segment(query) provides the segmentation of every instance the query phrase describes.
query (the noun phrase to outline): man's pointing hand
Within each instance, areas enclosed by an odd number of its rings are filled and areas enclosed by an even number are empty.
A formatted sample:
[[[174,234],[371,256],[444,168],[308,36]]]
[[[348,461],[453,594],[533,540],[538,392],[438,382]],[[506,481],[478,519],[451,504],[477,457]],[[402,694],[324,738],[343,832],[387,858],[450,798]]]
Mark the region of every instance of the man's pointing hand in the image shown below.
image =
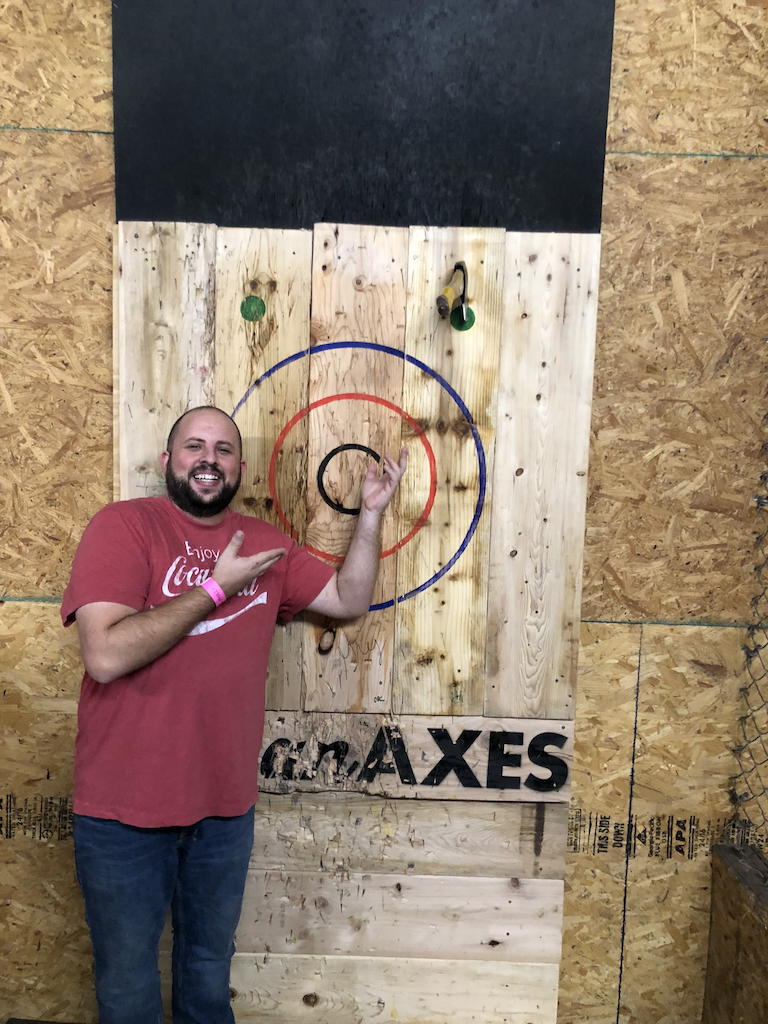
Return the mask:
[[[244,539],[243,531],[237,530],[218,559],[212,577],[225,593],[228,598],[250,584],[256,578],[264,573],[281,558],[286,554],[286,549],[282,548],[273,549],[242,557],[238,554]]]

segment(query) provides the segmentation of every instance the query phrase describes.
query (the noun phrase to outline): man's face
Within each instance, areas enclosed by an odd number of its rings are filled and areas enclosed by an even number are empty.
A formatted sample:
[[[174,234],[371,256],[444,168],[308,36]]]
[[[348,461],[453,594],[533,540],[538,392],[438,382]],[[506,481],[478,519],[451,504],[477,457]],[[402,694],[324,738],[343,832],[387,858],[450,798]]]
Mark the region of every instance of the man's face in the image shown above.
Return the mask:
[[[195,518],[211,518],[222,514],[231,502],[238,489],[245,464],[241,460],[240,445],[236,429],[228,417],[214,410],[198,410],[184,417],[180,424],[170,452],[164,452],[161,457],[169,497],[182,511]]]

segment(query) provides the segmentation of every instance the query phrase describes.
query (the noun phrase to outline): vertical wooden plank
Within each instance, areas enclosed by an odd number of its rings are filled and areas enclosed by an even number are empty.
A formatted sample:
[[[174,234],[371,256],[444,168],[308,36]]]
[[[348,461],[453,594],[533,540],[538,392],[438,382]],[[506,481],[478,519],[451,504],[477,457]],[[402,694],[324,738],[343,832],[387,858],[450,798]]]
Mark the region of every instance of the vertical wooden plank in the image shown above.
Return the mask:
[[[169,426],[186,409],[211,402],[214,334],[214,276],[216,225],[134,222],[121,222],[118,227],[119,238],[118,355],[120,386],[118,413],[119,435],[120,499],[164,493],[158,458],[165,445]]]
[[[701,1024],[731,1024],[733,1021],[768,1020],[768,863],[759,851],[746,845],[720,845],[713,848],[712,865],[712,907],[707,959],[705,991]]]
[[[505,308],[500,367],[497,449],[505,454],[498,462],[494,481],[486,661],[485,714],[539,718],[573,718],[579,640],[581,581],[600,248],[599,235],[531,234],[510,233],[507,237]]]
[[[359,487],[371,456],[358,448],[342,449],[346,445],[360,446],[378,454],[396,454],[400,446],[405,312],[405,272],[408,248],[408,229],[320,224],[315,226],[312,307],[312,354],[310,365],[309,463],[307,502],[307,542],[310,549],[340,561],[348,546],[357,518],[331,507],[329,501],[349,510],[359,507]],[[394,607],[398,534],[394,506],[385,515],[382,539],[382,556],[373,603],[388,605],[355,621],[340,623],[318,622],[305,638],[304,656],[307,710],[340,711],[389,711],[391,702]]]
[[[436,491],[431,515],[419,534],[399,553],[397,589],[400,600],[396,618],[396,661],[393,709],[397,713],[472,715],[482,713],[487,590],[489,521],[497,374],[503,304],[505,231],[462,228],[432,229],[417,227],[410,231],[404,407],[422,426],[434,456]],[[435,300],[451,277],[455,261],[466,261],[469,280],[469,304],[477,319],[470,330],[460,332],[438,317]],[[417,523],[429,496],[429,473],[408,473],[400,488],[400,517],[403,531]]]
[[[218,230],[216,265],[216,367],[214,397],[216,405],[233,415],[243,435],[243,453],[247,465],[236,506],[241,512],[254,514],[292,533],[301,542],[305,537],[307,452],[307,419],[301,417],[276,451],[281,432],[293,418],[308,406],[309,358],[299,355],[309,347],[312,232],[232,228]],[[267,681],[267,708],[296,709],[300,708],[302,623],[291,623],[277,628],[271,649]],[[273,479],[270,483],[270,465],[274,461]]]

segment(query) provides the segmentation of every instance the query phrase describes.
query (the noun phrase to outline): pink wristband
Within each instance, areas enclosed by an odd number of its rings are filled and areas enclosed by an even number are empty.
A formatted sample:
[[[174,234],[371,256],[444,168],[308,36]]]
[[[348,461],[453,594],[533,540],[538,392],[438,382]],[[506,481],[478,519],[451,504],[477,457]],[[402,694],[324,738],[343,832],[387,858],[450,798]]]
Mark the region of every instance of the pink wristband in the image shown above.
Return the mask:
[[[218,607],[226,601],[226,595],[216,581],[212,578],[208,578],[200,585],[208,594],[214,602],[216,607]]]

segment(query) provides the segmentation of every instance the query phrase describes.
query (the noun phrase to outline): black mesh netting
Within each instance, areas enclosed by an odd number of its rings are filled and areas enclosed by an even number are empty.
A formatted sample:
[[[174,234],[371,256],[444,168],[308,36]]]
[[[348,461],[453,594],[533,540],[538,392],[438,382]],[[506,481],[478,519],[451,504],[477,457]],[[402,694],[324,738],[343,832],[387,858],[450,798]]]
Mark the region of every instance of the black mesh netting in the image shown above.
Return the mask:
[[[748,640],[744,648],[750,682],[742,689],[745,708],[739,722],[741,741],[735,752],[742,772],[733,780],[733,798],[741,814],[759,829],[768,826],[768,471],[761,476],[762,493],[755,497],[759,518],[759,531],[756,544],[758,555],[756,569],[758,592],[753,601],[756,623],[749,628]]]

